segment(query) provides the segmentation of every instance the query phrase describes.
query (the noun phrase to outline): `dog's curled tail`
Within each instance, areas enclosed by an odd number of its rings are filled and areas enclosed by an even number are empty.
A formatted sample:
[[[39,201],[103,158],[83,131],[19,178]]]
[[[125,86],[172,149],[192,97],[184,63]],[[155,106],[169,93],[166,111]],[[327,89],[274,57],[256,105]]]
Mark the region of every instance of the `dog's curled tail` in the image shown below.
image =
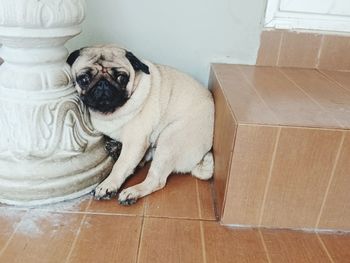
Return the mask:
[[[202,180],[206,180],[210,179],[213,175],[214,167],[214,160],[212,152],[210,151],[204,156],[200,163],[198,163],[194,169],[191,172],[192,175]]]

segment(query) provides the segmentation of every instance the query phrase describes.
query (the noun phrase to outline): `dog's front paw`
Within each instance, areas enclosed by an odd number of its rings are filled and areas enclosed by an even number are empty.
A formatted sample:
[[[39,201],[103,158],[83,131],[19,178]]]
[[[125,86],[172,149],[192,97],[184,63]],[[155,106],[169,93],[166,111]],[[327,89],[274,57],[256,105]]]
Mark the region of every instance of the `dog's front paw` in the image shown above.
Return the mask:
[[[139,197],[140,197],[140,193],[135,189],[134,190],[133,186],[122,191],[119,195],[118,201],[121,205],[128,206],[136,203]]]
[[[109,182],[102,182],[101,184],[97,186],[95,190],[93,192],[94,198],[95,200],[99,200],[103,199],[104,200],[108,200],[116,196],[117,194],[117,190],[118,190],[116,186]]]

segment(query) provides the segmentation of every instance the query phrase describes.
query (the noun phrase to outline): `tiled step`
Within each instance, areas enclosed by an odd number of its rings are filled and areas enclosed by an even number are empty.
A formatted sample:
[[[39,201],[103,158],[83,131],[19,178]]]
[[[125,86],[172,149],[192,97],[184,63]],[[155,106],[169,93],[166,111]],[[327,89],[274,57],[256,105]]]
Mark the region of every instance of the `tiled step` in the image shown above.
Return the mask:
[[[211,86],[216,104],[216,116],[214,146],[215,164],[215,185],[218,205],[222,223],[226,224],[280,228],[350,230],[350,132],[350,72],[322,71],[307,69],[297,69],[216,64],[212,66]]]

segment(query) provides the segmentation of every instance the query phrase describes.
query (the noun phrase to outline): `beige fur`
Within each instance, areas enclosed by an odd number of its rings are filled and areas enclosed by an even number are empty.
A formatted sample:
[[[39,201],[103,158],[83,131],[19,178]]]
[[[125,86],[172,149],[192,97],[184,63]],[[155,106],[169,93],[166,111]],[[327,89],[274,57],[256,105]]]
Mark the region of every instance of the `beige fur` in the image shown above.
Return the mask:
[[[113,67],[117,65],[130,74],[130,81],[127,87],[130,97],[125,105],[108,115],[91,111],[91,120],[96,129],[114,139],[123,143],[121,154],[111,173],[96,189],[95,194],[96,198],[103,197],[109,192],[117,192],[127,177],[131,175],[150,147],[155,147],[147,153],[147,159],[153,159],[147,177],[144,182],[124,190],[120,193],[118,198],[121,203],[129,203],[164,187],[171,172],[191,172],[194,176],[205,180],[211,178],[213,174],[213,156],[211,152],[213,135],[214,109],[213,99],[209,90],[187,75],[167,66],[154,64],[148,61],[141,61],[149,67],[150,75],[140,72],[135,72],[131,65],[125,57],[125,50],[114,46],[101,46],[85,49],[72,67],[73,75],[77,74],[82,68],[95,63],[93,58],[102,54],[108,58],[113,57],[113,63],[105,63],[103,67]],[[78,93],[82,90],[77,87]]]

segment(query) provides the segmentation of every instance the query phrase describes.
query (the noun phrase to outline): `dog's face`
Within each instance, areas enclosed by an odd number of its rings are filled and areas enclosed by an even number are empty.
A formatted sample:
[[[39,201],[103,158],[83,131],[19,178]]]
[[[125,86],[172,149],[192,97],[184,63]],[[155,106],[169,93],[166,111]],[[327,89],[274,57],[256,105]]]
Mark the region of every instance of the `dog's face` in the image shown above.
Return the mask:
[[[76,88],[81,99],[91,110],[106,114],[114,112],[125,104],[132,95],[135,90],[136,86],[134,82],[136,74],[142,73],[149,74],[148,66],[143,63],[130,52],[114,46],[99,46],[97,47],[85,48],[75,51],[68,57],[67,62],[72,68],[72,72]]]

